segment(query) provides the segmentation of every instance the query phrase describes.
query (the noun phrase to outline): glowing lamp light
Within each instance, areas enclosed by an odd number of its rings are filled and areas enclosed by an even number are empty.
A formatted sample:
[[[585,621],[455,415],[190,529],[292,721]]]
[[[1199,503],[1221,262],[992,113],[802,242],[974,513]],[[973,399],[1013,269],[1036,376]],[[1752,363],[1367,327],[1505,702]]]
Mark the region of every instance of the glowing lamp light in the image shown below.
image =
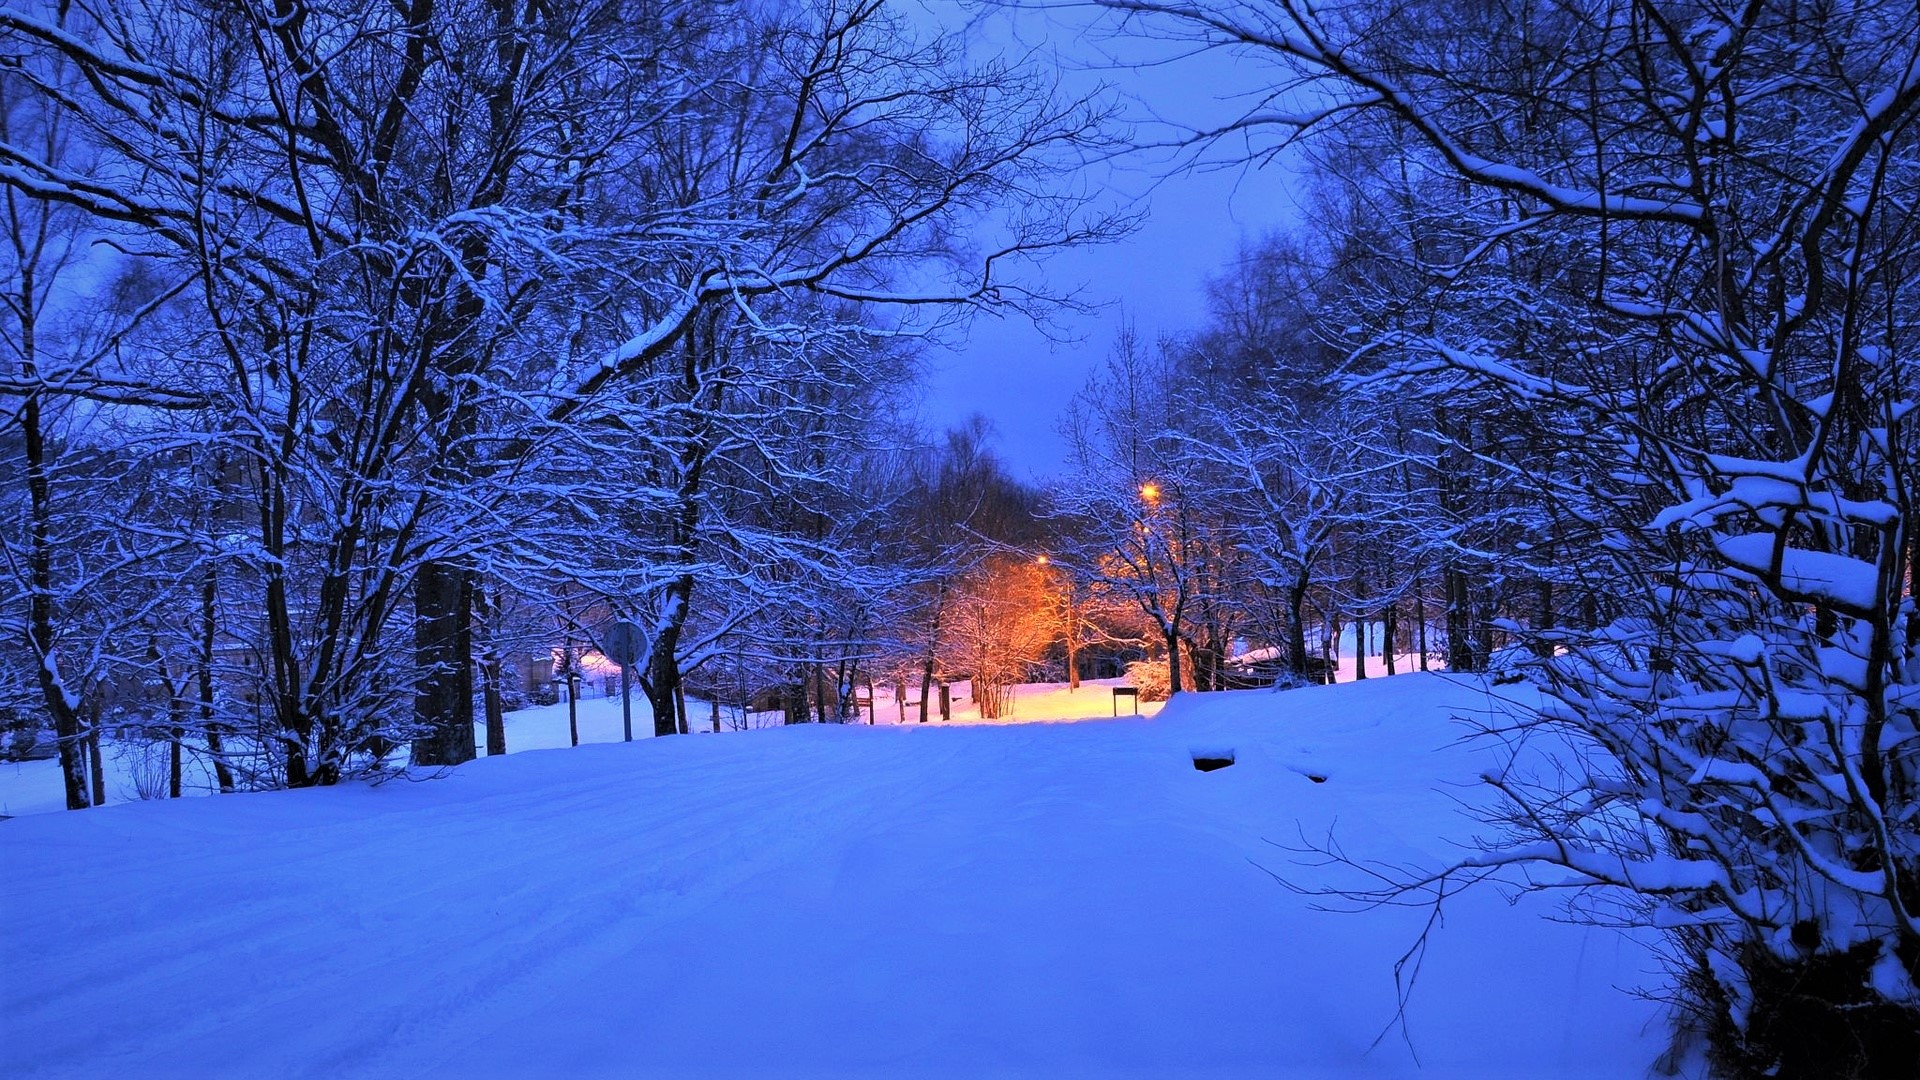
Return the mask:
[[[1139,489],[1140,497],[1145,501],[1151,503],[1158,500],[1161,494],[1159,486],[1151,481],[1141,485]]]

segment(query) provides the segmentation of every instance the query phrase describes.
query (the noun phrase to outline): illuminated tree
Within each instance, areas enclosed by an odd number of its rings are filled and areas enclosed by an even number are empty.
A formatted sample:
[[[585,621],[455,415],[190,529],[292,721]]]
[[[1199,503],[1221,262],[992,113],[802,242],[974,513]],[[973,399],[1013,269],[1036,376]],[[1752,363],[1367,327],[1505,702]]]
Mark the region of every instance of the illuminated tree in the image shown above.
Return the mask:
[[[1011,687],[1026,680],[1055,638],[1057,623],[1048,568],[1013,554],[990,556],[957,581],[948,599],[947,626],[940,653],[941,668],[952,674],[971,674],[974,696],[982,718],[997,719],[1007,715],[1011,702]]]

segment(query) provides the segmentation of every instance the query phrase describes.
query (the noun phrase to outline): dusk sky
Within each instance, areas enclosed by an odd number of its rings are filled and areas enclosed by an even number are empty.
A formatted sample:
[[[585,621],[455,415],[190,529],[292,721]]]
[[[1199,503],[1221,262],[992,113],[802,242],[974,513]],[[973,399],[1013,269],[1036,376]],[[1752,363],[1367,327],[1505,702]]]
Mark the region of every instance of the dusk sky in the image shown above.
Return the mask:
[[[1284,168],[1241,166],[1234,146],[1212,151],[1217,167],[1177,171],[1163,152],[1114,163],[1100,180],[1113,203],[1146,211],[1141,228],[1120,242],[1063,253],[1048,262],[1045,277],[1057,288],[1084,287],[1084,299],[1104,306],[1091,316],[1062,316],[1059,326],[1071,339],[1057,342],[1023,319],[976,318],[963,342],[929,350],[924,414],[933,434],[977,411],[993,420],[1000,453],[1023,479],[1057,472],[1064,447],[1055,430],[1058,418],[1095,364],[1106,356],[1121,326],[1130,322],[1145,339],[1192,329],[1203,314],[1205,280],[1225,270],[1244,241],[1253,241],[1291,220],[1297,211]],[[1170,60],[1169,49],[1127,45],[1073,23],[1080,14],[1023,12],[1016,37],[1008,34],[1008,14],[995,11],[968,29],[982,50],[1022,48],[1057,57],[1065,87],[1108,86],[1135,130],[1165,139],[1176,126],[1213,127],[1249,105],[1248,95],[1275,85],[1273,70],[1218,53]],[[964,25],[965,15],[952,5],[930,5],[931,16],[950,25]]]

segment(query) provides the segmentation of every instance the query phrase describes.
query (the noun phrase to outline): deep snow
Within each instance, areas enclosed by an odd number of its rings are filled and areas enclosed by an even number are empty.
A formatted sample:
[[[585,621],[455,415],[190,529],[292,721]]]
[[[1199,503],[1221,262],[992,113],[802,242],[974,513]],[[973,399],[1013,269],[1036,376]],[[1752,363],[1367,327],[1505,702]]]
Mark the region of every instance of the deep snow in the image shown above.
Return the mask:
[[[1011,725],[810,726],[523,753],[470,763],[437,780],[137,804],[0,822],[0,1075],[37,1076],[1228,1075],[1362,1077],[1641,1077],[1665,1043],[1661,1009],[1620,989],[1658,984],[1646,950],[1613,932],[1552,922],[1552,903],[1483,893],[1460,898],[1435,936],[1407,1015],[1412,1052],[1397,1031],[1368,1049],[1396,1013],[1392,965],[1426,918],[1421,910],[1320,911],[1267,873],[1309,885],[1330,879],[1277,847],[1331,828],[1354,855],[1432,864],[1476,828],[1455,801],[1490,757],[1456,742],[1463,729],[1447,717],[1486,709],[1478,685],[1415,675],[1309,690],[1182,696],[1156,718]],[[1202,774],[1190,755],[1225,750],[1237,763]]]

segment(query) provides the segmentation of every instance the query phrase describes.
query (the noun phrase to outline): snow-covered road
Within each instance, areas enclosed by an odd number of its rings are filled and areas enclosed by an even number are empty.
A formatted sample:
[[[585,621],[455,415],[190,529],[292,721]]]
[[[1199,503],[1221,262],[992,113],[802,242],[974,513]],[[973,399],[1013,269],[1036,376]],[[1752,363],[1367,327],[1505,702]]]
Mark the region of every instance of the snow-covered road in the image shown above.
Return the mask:
[[[1468,896],[1437,935],[1408,1017],[1416,1062],[1397,1033],[1368,1050],[1394,1013],[1393,963],[1426,917],[1417,910],[1321,913],[1262,870],[1317,880],[1272,843],[1337,831],[1356,855],[1435,859],[1473,827],[1437,785],[1473,776],[1484,758],[1454,745],[1447,709],[1479,707],[1481,698],[1434,675],[1320,689],[1184,697],[1157,719],[976,727],[808,727],[533,752],[472,763],[437,781],[128,805],[0,822],[1,1073],[8,1076],[1183,1075],[1638,1077],[1663,1045],[1657,1008],[1613,988],[1648,981],[1646,953],[1613,933],[1549,923],[1547,904]],[[1238,763],[1210,774],[1191,768],[1190,750],[1231,747]]]

